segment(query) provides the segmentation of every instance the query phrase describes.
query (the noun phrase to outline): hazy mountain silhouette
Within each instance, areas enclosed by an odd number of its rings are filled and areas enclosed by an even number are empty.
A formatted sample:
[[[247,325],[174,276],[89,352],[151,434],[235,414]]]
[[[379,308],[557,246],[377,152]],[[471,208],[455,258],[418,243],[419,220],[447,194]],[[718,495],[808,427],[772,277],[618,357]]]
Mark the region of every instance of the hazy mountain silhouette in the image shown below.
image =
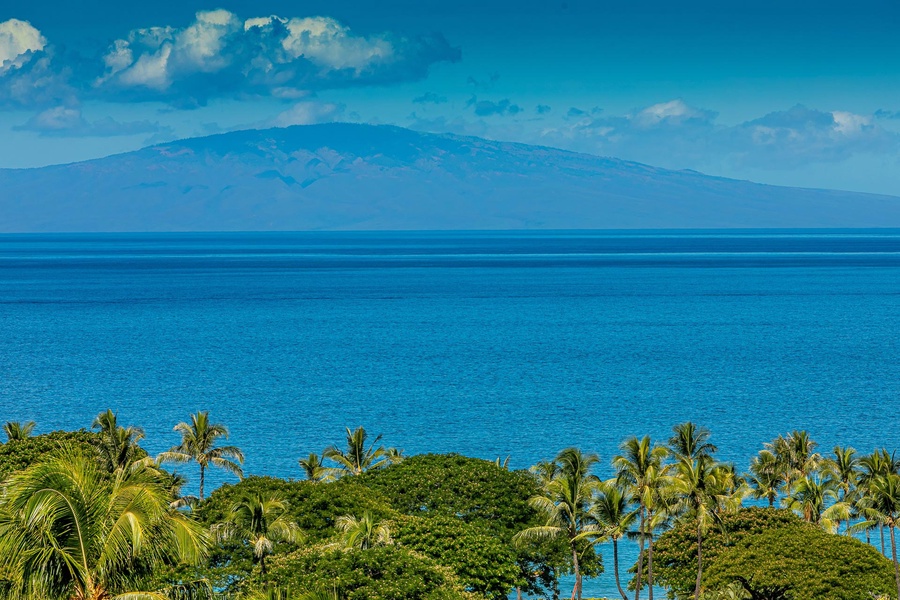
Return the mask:
[[[0,170],[0,232],[88,231],[167,231],[361,229],[655,228],[754,227],[900,227],[900,198],[858,193],[769,186],[547,148],[449,135],[425,134],[397,127],[350,124],[326,124],[236,132],[157,145],[137,151],[84,162],[36,169]]]

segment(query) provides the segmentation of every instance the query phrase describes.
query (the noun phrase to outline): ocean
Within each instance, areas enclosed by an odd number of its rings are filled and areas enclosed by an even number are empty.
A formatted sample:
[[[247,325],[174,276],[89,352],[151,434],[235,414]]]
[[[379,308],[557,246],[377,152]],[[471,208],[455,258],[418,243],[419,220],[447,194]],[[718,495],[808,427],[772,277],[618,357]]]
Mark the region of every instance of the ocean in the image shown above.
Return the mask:
[[[144,427],[150,452],[166,449],[179,441],[172,427],[200,408],[231,429],[233,442],[246,451],[246,473],[300,478],[297,458],[343,440],[343,428],[361,426],[408,453],[453,452],[489,459],[510,457],[511,468],[524,468],[572,444],[601,454],[606,477],[609,462],[623,437],[648,434],[664,442],[674,424],[691,419],[711,429],[721,457],[744,467],[765,441],[796,428],[807,429],[825,453],[838,443],[867,452],[877,447],[900,448],[897,421],[900,393],[900,230],[705,231],[641,231],[0,235],[0,420],[36,420],[38,432],[89,426],[94,415],[108,407],[118,411],[120,422]],[[608,574],[584,586],[586,594],[614,594],[610,560]]]

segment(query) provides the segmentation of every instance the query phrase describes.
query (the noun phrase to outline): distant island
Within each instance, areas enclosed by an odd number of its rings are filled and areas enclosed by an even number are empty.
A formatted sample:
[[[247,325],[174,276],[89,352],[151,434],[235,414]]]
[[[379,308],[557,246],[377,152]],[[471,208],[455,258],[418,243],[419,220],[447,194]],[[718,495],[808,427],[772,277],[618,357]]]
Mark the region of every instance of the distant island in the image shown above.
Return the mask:
[[[174,427],[182,442],[153,458],[141,447],[143,428],[119,425],[116,413],[108,410],[97,415],[90,429],[33,436],[34,422],[7,422],[7,442],[0,445],[0,598],[108,600],[117,597],[174,600],[500,600],[511,596],[583,600],[582,580],[608,574],[622,600],[653,598],[653,585],[667,589],[670,598],[702,600],[888,600],[900,589],[896,528],[900,523],[900,461],[886,449],[864,454],[845,446],[821,453],[806,431],[795,430],[763,444],[746,469],[720,459],[710,431],[687,421],[674,427],[670,439],[655,443],[649,436],[625,438],[611,460],[571,446],[526,470],[509,470],[508,458],[489,461],[452,454],[405,455],[402,450],[383,446],[363,428],[346,429],[346,442],[298,459],[301,481],[243,475],[244,453],[227,443],[228,429],[201,410]],[[221,486],[205,497],[204,478],[210,469],[224,469],[240,482]],[[199,476],[198,496],[184,494],[185,477],[165,466],[180,465]],[[625,574],[619,549],[637,544],[637,563]],[[612,546],[611,565],[597,551]]]
[[[428,134],[392,126],[334,123],[329,124],[240,131],[162,144],[101,159],[40,169],[0,169],[0,232],[43,232],[504,229],[728,228],[855,228],[900,226],[900,198],[862,193],[780,187],[704,175],[693,171],[673,171],[627,161],[534,146],[451,135]]]

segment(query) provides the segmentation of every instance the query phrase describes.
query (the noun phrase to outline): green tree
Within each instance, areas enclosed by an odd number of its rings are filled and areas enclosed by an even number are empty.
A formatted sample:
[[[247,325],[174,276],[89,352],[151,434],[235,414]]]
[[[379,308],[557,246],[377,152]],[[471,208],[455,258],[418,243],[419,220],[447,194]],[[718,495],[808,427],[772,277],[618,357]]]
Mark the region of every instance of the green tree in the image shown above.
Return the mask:
[[[785,483],[784,475],[777,458],[771,451],[763,449],[751,461],[749,474],[747,480],[751,488],[753,497],[758,499],[765,498],[769,507],[773,508],[780,490]]]
[[[223,425],[210,423],[208,411],[199,411],[191,416],[191,423],[182,422],[173,427],[182,437],[181,444],[159,455],[158,460],[162,463],[168,462],[183,463],[196,461],[200,469],[199,492],[200,502],[204,499],[205,470],[210,467],[221,468],[243,478],[243,473],[240,465],[244,460],[244,454],[235,446],[215,446],[220,438],[227,439],[229,435],[228,429]]]
[[[253,555],[260,567],[261,574],[266,575],[266,557],[274,552],[275,542],[299,543],[305,537],[296,522],[290,520],[286,514],[287,504],[274,494],[255,493],[246,495],[232,505],[227,520],[212,527],[213,536],[220,541],[235,539],[241,540],[252,548]]]
[[[466,523],[457,518],[445,516],[415,517],[404,516],[395,520],[391,527],[395,543],[428,557],[453,571],[465,590],[496,600],[506,600],[510,592],[519,582],[519,569],[516,563],[516,554],[510,546],[491,532],[477,525]]]
[[[134,426],[124,427],[118,425],[116,413],[109,409],[97,415],[92,424],[92,429],[99,430],[99,449],[102,460],[110,472],[127,468],[136,462],[146,457],[146,452],[138,445],[145,435],[143,430]]]
[[[5,423],[4,427],[4,431],[6,434],[9,442],[16,441],[20,441],[30,437],[36,425],[35,421],[31,421],[24,423],[16,421],[10,421]]]
[[[380,522],[375,520],[370,512],[366,512],[360,517],[346,515],[339,517],[336,522],[336,528],[341,534],[341,543],[343,547],[353,549],[366,549],[393,544],[390,528],[387,522]]]
[[[620,445],[621,454],[614,457],[612,466],[616,469],[618,483],[626,488],[631,496],[636,499],[639,507],[639,527],[638,531],[639,547],[638,567],[635,582],[635,600],[639,600],[642,584],[645,543],[650,542],[647,553],[649,598],[653,599],[653,534],[654,514],[664,509],[664,490],[670,483],[667,473],[668,469],[664,462],[669,455],[669,450],[662,446],[653,444],[648,435],[642,438],[630,437]]]
[[[629,600],[620,582],[619,569],[618,541],[627,536],[638,521],[639,510],[632,507],[632,499],[626,490],[618,486],[615,480],[602,483],[590,509],[590,514],[597,524],[603,536],[610,539],[612,543],[615,581],[619,592],[623,600]]]
[[[669,440],[668,444],[672,454],[677,459],[686,458],[691,460],[706,457],[710,457],[718,451],[717,447],[710,442],[711,433],[709,429],[698,426],[692,422],[686,422],[673,427],[673,435]]]
[[[867,498],[867,503],[871,510],[870,515],[874,516],[879,523],[887,527],[890,535],[891,553],[898,595],[900,598],[900,565],[898,565],[897,549],[895,529],[900,523],[900,475],[888,474],[874,479],[868,489],[870,494]]]
[[[4,480],[14,472],[23,470],[43,460],[58,451],[60,446],[77,447],[85,454],[95,459],[99,458],[99,449],[100,440],[97,434],[82,429],[75,431],[57,431],[45,434],[28,437],[13,443],[0,444],[0,481]]]
[[[886,555],[885,541],[883,523],[867,514],[871,510],[865,499],[870,493],[872,485],[880,478],[893,474],[900,474],[900,461],[893,454],[882,448],[862,457],[859,462],[860,470],[859,479],[857,484],[860,492],[857,505],[859,515],[864,519],[867,542],[869,541],[869,532],[872,527],[877,526],[879,530],[882,554]]]
[[[850,506],[845,502],[839,500],[837,483],[830,479],[823,479],[817,476],[808,476],[797,481],[793,493],[789,498],[789,504],[792,509],[798,511],[805,521],[818,525],[830,533],[834,533],[842,520],[849,519],[850,513]]]
[[[333,469],[323,465],[319,456],[315,453],[310,453],[307,458],[302,458],[297,461],[302,470],[307,480],[315,482],[326,482],[334,479]]]
[[[382,446],[376,446],[381,439],[381,435],[376,436],[370,445],[366,446],[368,435],[363,427],[359,427],[352,431],[346,427],[346,450],[342,450],[334,446],[329,446],[323,453],[323,458],[334,461],[338,465],[336,473],[339,476],[343,474],[359,475],[367,471],[384,467],[393,462],[398,462],[395,451],[394,460],[390,460],[390,451]]]
[[[847,506],[848,516],[845,520],[846,524],[845,533],[850,536],[850,509],[855,501],[859,476],[859,461],[856,450],[850,447],[835,446],[833,450],[833,456],[824,459],[823,468],[826,478],[835,485],[838,491],[838,500]]]
[[[13,587],[22,597],[49,600],[104,600],[118,596],[130,598],[165,598],[161,593],[135,591],[141,576],[156,567],[176,560],[196,564],[205,556],[207,544],[203,529],[185,514],[169,509],[170,495],[154,469],[121,470],[110,476],[93,458],[77,449],[65,448],[10,478],[0,504],[0,573],[7,574]]]
[[[529,504],[545,517],[545,524],[523,530],[513,538],[515,543],[556,538],[565,538],[570,550],[573,570],[576,580],[574,594],[576,600],[582,599],[582,575],[579,557],[585,550],[585,542],[591,542],[600,535],[600,531],[590,512],[593,497],[600,487],[600,480],[591,472],[600,459],[596,454],[586,454],[575,448],[567,448],[559,453],[555,459],[560,468],[557,476],[547,484],[542,493],[530,499]]]

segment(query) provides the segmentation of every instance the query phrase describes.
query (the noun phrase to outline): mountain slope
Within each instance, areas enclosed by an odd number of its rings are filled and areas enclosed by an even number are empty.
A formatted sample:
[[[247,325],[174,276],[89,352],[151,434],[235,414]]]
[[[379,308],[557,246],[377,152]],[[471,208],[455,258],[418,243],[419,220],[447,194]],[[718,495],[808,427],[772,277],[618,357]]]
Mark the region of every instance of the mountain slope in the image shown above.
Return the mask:
[[[741,227],[871,227],[900,226],[900,197],[768,186],[534,146],[415,132],[397,127],[348,124],[331,124],[263,130],[250,130],[179,141],[96,160],[37,169],[0,170],[0,232],[95,231],[195,231],[347,229],[668,228]]]

